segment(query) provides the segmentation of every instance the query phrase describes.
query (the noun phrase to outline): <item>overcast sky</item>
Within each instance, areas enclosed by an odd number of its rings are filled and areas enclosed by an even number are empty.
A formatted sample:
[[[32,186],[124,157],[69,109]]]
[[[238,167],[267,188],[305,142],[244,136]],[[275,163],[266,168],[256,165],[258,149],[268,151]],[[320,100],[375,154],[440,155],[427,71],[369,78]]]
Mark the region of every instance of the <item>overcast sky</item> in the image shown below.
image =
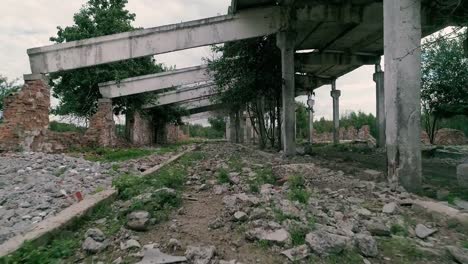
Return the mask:
[[[12,79],[21,77],[26,73],[30,73],[28,58],[25,51],[29,48],[50,45],[49,37],[56,35],[56,26],[64,27],[73,24],[73,14],[77,12],[87,0],[0,0],[0,10],[2,10],[0,29],[0,74]],[[172,0],[168,1],[156,0],[129,0],[128,9],[137,15],[134,26],[147,28],[225,14],[227,10],[231,0]],[[375,114],[375,85],[372,79],[374,66],[364,66],[347,75],[337,79],[337,88],[341,90],[340,107],[341,113],[360,110],[369,113]],[[197,48],[194,49],[156,56],[157,61],[180,68],[198,65],[202,63],[202,58],[210,56],[210,48]],[[330,95],[330,86],[324,86],[316,90],[316,116],[331,119],[332,115],[332,101]],[[298,100],[305,101],[304,97]]]

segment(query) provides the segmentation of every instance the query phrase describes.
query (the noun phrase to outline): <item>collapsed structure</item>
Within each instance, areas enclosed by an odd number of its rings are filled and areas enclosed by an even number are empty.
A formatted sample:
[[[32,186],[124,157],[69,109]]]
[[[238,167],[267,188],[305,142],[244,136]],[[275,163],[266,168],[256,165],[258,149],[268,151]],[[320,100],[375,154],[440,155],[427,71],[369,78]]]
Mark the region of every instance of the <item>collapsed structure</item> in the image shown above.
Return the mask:
[[[294,155],[296,151],[295,142],[295,104],[294,99],[297,94],[296,83],[302,84],[304,89],[311,91],[325,84],[332,84],[334,128],[334,142],[339,143],[339,100],[341,92],[336,85],[337,78],[363,65],[376,64],[375,80],[377,93],[378,145],[387,147],[388,177],[395,184],[399,182],[410,191],[418,191],[421,185],[420,106],[421,62],[420,42],[421,38],[456,23],[439,6],[430,4],[430,0],[394,0],[390,1],[368,0],[353,1],[287,0],[233,0],[228,15],[146,29],[43,47],[28,50],[33,76],[27,78],[25,87],[21,93],[34,93],[34,89],[47,90],[46,82],[41,81],[41,75],[197,47],[275,34],[282,58],[282,120],[283,150],[285,155]],[[154,91],[172,86],[209,81],[208,77],[202,74],[203,66],[189,70],[185,69],[152,76],[138,77],[122,81],[120,85],[108,83],[100,87],[105,98],[97,115],[105,119],[107,115],[99,112],[109,111],[110,98],[145,92]],[[13,136],[20,145],[35,139],[36,129],[44,127],[46,121],[31,122],[26,118],[10,121],[8,106],[5,114],[6,124],[0,128],[0,141],[9,141]],[[185,104],[195,111],[212,106],[208,96],[203,97],[198,93],[204,88],[198,87],[191,91],[177,91],[161,96],[168,102]],[[98,134],[97,141],[112,140],[112,136],[99,132],[110,128],[105,124],[92,129],[89,139]],[[32,103],[25,111],[17,114],[23,116],[37,116],[37,110],[46,108]],[[380,55],[385,55],[385,73],[381,70]],[[463,3],[450,13],[454,14],[465,7]],[[296,53],[297,50],[313,50],[308,53]],[[36,100],[41,96],[37,93],[29,99]],[[229,137],[243,138],[242,136],[230,133]],[[193,96],[195,101],[185,100]],[[230,120],[243,120],[239,117]]]

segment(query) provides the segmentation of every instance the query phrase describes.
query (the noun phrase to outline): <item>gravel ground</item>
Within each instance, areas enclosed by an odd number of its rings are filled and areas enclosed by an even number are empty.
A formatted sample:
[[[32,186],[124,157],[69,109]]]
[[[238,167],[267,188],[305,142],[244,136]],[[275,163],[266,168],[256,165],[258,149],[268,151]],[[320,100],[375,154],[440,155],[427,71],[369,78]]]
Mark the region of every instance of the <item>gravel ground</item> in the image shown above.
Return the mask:
[[[60,154],[26,153],[7,153],[0,156],[0,245],[13,236],[27,232],[39,222],[54,215],[60,211],[78,201],[79,196],[75,193],[79,192],[85,197],[100,190],[106,189],[111,186],[112,180],[111,164],[103,164],[87,161],[81,158],[75,158]]]

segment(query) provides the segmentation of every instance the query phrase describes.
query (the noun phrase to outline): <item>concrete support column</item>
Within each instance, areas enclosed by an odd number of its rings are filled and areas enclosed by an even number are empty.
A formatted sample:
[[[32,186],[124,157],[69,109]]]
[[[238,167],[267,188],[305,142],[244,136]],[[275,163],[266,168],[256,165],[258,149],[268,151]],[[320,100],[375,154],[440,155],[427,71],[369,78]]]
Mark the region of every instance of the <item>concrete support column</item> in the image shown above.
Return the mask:
[[[333,125],[334,123],[333,132],[333,143],[335,144],[339,144],[340,142],[339,131],[340,127],[339,122],[339,98],[341,95],[341,91],[336,89],[336,80],[332,80],[332,87],[331,96],[333,99]]]
[[[386,146],[385,145],[385,110],[384,77],[384,73],[381,69],[380,64],[376,64],[376,71],[373,76],[373,78],[376,84],[376,119],[377,125],[376,123],[377,131],[377,147],[381,148]]]
[[[388,173],[390,183],[395,189],[398,183],[409,191],[416,192],[421,191],[421,154],[420,131],[420,117],[421,113],[420,104],[421,70],[421,0],[394,0],[392,1],[384,1],[384,44],[385,66],[385,100],[386,122],[386,138]]]
[[[245,122],[245,116],[243,111],[239,111],[237,114],[237,120],[238,124],[236,124],[237,142],[238,143],[244,143]]]
[[[309,113],[309,143],[312,144],[313,142],[313,129],[314,115],[314,111],[313,109],[309,109],[308,113]]]
[[[252,144],[252,133],[253,135],[252,128],[252,124],[251,120],[247,115],[245,125],[245,131],[244,136],[245,134],[245,141],[243,141],[247,144]]]
[[[231,112],[229,115],[229,138],[230,142],[235,143],[236,141],[236,116],[235,112]]]
[[[281,49],[282,65],[282,132],[282,140],[284,155],[287,156],[292,156],[296,153],[295,130],[295,69],[294,65],[295,43],[295,33],[291,31],[282,31],[277,34],[277,46]]]

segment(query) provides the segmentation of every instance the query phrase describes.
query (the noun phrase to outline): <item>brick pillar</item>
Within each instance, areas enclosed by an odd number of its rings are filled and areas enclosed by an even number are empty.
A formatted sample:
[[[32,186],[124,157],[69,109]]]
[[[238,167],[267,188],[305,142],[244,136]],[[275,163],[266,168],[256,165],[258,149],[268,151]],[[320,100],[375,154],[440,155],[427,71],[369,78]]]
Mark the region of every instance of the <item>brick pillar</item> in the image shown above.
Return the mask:
[[[43,75],[37,74],[31,74],[29,75],[24,75],[24,79],[25,83],[22,89],[18,92],[5,98],[4,111],[4,121],[0,126],[0,150],[19,150],[30,151],[33,143],[36,138],[46,133],[49,123],[50,91],[46,80]]]
[[[88,145],[107,147],[115,146],[117,142],[117,137],[115,131],[115,127],[112,103],[111,99],[99,99],[98,104],[98,109],[96,113],[91,117],[89,127],[85,135],[85,140]]]
[[[143,117],[139,112],[135,112],[132,118],[129,123],[130,127],[130,140],[132,144],[139,145],[151,145],[154,140],[154,128],[152,122],[148,119]]]

